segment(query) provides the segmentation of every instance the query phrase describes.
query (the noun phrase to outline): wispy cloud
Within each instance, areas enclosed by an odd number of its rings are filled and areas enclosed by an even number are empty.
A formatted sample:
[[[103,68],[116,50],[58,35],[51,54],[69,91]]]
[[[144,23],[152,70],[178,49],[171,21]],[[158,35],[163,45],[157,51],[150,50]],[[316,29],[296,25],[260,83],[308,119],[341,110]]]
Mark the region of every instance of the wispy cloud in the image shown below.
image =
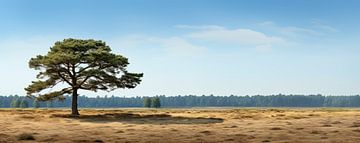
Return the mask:
[[[295,39],[308,37],[311,36],[322,36],[329,33],[330,32],[338,32],[338,29],[335,28],[331,26],[325,24],[320,20],[313,20],[310,22],[310,26],[306,27],[290,26],[283,26],[276,23],[272,21],[267,21],[259,23],[257,24],[260,26],[280,35],[291,38]]]
[[[258,23],[258,25],[264,27],[268,30],[274,31],[274,32],[284,36],[294,38],[298,38],[306,36],[318,36],[322,34],[321,32],[312,29],[300,27],[294,26],[281,26],[275,23],[275,22],[270,21],[266,21],[264,22]]]
[[[217,42],[229,43],[243,45],[257,45],[270,44],[281,43],[285,41],[283,38],[274,36],[269,36],[263,33],[249,29],[229,29],[224,28],[220,29],[208,29],[203,31],[195,32],[188,35],[192,38]]]
[[[242,28],[232,29],[228,29],[228,28],[216,25],[204,25],[200,26],[184,25],[177,25],[176,28],[184,28],[191,29],[195,30],[191,32],[186,36],[195,40],[205,41],[211,43],[215,43],[233,46],[234,47],[241,47],[245,46],[249,47],[253,47],[257,49],[261,49],[261,51],[269,51],[273,45],[286,43],[286,40],[284,38],[276,36],[271,36],[261,32],[250,29]]]
[[[162,47],[170,54],[174,55],[187,56],[197,55],[202,53],[206,51],[206,49],[205,47],[196,45],[191,43],[187,40],[183,38],[177,37],[163,38],[153,37],[149,39],[151,40],[149,41],[157,43]]]
[[[315,20],[311,20],[313,21],[311,22],[314,26],[315,27],[321,30],[329,32],[338,32],[339,30],[329,25],[325,24],[326,23],[322,21],[317,19],[313,19]]]
[[[220,30],[225,29],[224,27],[216,25],[203,25],[199,26],[191,25],[176,25],[173,27],[183,29],[188,29],[203,30]]]
[[[174,56],[186,56],[197,55],[202,54],[208,51],[210,47],[214,48],[213,45],[223,45],[223,47],[242,47],[253,48],[257,51],[263,52],[268,51],[272,49],[274,45],[286,44],[287,40],[281,37],[277,36],[268,35],[262,32],[250,29],[242,28],[230,29],[226,27],[215,25],[176,25],[173,27],[180,29],[186,29],[190,30],[184,35],[173,35],[169,37],[150,36],[144,35],[129,35],[129,36],[120,38],[120,40],[116,40],[116,45],[123,47],[145,47],[154,46],[164,51],[168,54]]]
[[[120,40],[116,40],[115,44],[120,47],[135,48],[144,47],[142,48],[148,47],[146,48],[156,47],[158,51],[159,50],[164,52],[169,55],[174,56],[193,56],[201,54],[205,52],[206,52],[206,47],[197,45],[192,43],[188,40],[184,38],[177,36],[167,37],[145,36],[147,35],[130,35],[132,36],[124,37],[120,38]]]

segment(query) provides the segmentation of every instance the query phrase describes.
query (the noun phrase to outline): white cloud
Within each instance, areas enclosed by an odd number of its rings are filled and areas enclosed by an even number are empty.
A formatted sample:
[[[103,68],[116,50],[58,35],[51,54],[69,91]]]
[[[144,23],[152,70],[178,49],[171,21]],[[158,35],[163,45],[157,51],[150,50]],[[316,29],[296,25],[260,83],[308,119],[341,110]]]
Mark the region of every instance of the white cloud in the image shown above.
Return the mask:
[[[298,38],[306,36],[317,36],[322,35],[322,33],[311,29],[301,27],[291,26],[281,26],[275,23],[276,22],[268,21],[264,21],[266,22],[258,23],[258,25],[264,27],[268,30],[270,30],[281,35],[288,37],[294,38]]]
[[[191,31],[184,35],[174,35],[170,37],[158,37],[143,35],[131,35],[124,37],[119,38],[119,40],[114,40],[113,44],[117,47],[121,47],[126,48],[126,47],[133,48],[139,47],[143,48],[157,50],[155,51],[161,50],[167,54],[174,56],[192,56],[196,55],[203,54],[208,51],[208,47],[213,44],[218,45],[222,45],[225,47],[253,47],[255,50],[263,52],[266,51],[270,51],[274,45],[280,45],[288,43],[284,38],[276,36],[271,36],[261,32],[249,29],[240,28],[236,29],[228,29],[228,28],[216,25],[204,25],[200,26],[186,25],[175,25],[174,27],[182,29],[190,29]],[[201,43],[201,45],[195,44],[193,43]]]
[[[271,45],[260,45],[255,47],[256,51],[261,52],[267,52],[271,51]]]
[[[141,47],[142,48],[146,48],[150,49],[155,47],[156,49],[164,52],[169,55],[174,56],[193,56],[201,54],[205,52],[206,48],[203,46],[199,46],[192,43],[188,40],[184,38],[178,36],[168,37],[158,37],[142,35],[130,35],[132,36],[123,37],[116,41],[115,43],[116,47],[122,47],[137,48]]]
[[[295,39],[297,39],[312,36],[322,36],[329,33],[330,32],[338,32],[338,29],[335,28],[331,26],[324,24],[324,22],[320,20],[312,20],[309,27],[311,27],[312,28],[308,28],[293,26],[281,26],[271,21],[267,21],[260,23],[257,24],[260,26],[266,28],[266,29],[278,34],[284,36]]]
[[[312,22],[311,22],[314,26],[315,27],[324,31],[329,32],[338,32],[338,29],[335,28],[331,26],[324,24],[324,22],[320,20],[312,20]]]
[[[282,27],[280,30],[281,34],[288,36],[296,37],[302,35],[313,35],[318,36],[316,35],[321,35],[322,33],[309,29],[297,27],[292,26],[288,26],[286,27]]]
[[[202,30],[200,29],[205,30],[212,30],[210,29],[215,30],[221,30],[226,28],[220,26],[214,25],[204,25],[200,26],[188,25],[176,25],[173,27],[177,28],[186,29],[195,29],[200,30],[198,29]]]
[[[173,55],[189,56],[196,55],[200,54],[206,51],[206,48],[202,46],[199,46],[195,45],[184,39],[179,37],[162,38],[158,38],[154,37],[156,38],[150,38],[151,41],[158,43],[169,53]]]
[[[257,31],[249,29],[241,29],[243,28],[235,29],[228,29],[224,27],[219,26],[215,26],[211,25],[213,26],[199,26],[203,28],[199,30],[189,34],[189,37],[192,38],[199,40],[205,40],[205,41],[218,43],[236,46],[242,46],[267,47],[269,48],[277,44],[282,44],[286,43],[286,40],[280,37],[267,35],[264,33]]]
[[[233,43],[244,44],[264,44],[279,43],[283,42],[283,38],[277,37],[268,36],[263,33],[255,31],[248,29],[237,29],[233,30],[223,29],[221,30],[210,30],[199,32],[197,32],[190,34],[190,37],[200,39],[209,40],[219,42]]]

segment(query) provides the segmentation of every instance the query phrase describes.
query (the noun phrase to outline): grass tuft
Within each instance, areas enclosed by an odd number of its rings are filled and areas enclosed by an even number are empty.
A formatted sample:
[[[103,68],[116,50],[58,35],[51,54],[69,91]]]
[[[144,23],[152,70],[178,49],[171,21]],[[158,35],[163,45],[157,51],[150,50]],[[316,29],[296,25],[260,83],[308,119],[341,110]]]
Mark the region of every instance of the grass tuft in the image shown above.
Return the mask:
[[[17,138],[19,140],[35,140],[35,136],[34,138],[33,134],[29,133],[24,133],[20,134]]]

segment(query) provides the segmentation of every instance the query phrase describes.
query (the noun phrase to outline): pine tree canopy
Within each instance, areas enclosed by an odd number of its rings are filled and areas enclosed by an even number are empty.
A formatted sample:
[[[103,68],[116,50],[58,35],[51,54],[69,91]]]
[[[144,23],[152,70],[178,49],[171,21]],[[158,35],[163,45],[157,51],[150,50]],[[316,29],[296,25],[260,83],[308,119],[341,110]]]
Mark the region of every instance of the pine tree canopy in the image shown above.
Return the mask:
[[[126,68],[129,63],[127,58],[113,53],[110,48],[105,42],[98,40],[65,39],[65,40],[57,42],[51,47],[49,52],[45,55],[39,55],[29,61],[29,67],[40,71],[36,78],[40,80],[34,81],[25,90],[27,91],[27,95],[31,97],[36,97],[40,101],[44,101],[56,99],[63,99],[65,94],[70,94],[77,95],[77,90],[81,89],[84,90],[96,91],[100,90],[107,91],[111,91],[120,88],[135,88],[141,81],[142,73],[129,73]],[[68,87],[46,93],[40,92],[46,89],[52,88],[59,83],[66,83]]]

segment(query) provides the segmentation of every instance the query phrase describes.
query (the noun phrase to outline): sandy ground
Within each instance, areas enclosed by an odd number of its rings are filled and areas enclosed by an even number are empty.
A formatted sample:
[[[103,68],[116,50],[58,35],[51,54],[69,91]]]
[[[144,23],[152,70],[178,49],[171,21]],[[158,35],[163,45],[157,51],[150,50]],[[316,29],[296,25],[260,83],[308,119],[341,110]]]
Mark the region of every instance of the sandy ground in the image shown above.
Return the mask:
[[[24,110],[16,109],[0,109],[0,143],[11,142],[94,142],[144,142],[155,143],[210,142],[214,143],[223,142],[245,143],[248,142],[301,142],[305,143],[322,142],[352,142],[356,143],[360,142],[360,109],[316,109],[312,108],[306,109],[271,109],[249,108],[245,109],[223,108],[207,108],[203,109],[161,109],[157,110],[147,109],[84,109],[79,112],[83,115],[76,118],[67,116],[71,111],[59,109],[54,110],[40,109],[35,110],[33,109]],[[32,140],[20,139],[21,133],[35,138]]]

